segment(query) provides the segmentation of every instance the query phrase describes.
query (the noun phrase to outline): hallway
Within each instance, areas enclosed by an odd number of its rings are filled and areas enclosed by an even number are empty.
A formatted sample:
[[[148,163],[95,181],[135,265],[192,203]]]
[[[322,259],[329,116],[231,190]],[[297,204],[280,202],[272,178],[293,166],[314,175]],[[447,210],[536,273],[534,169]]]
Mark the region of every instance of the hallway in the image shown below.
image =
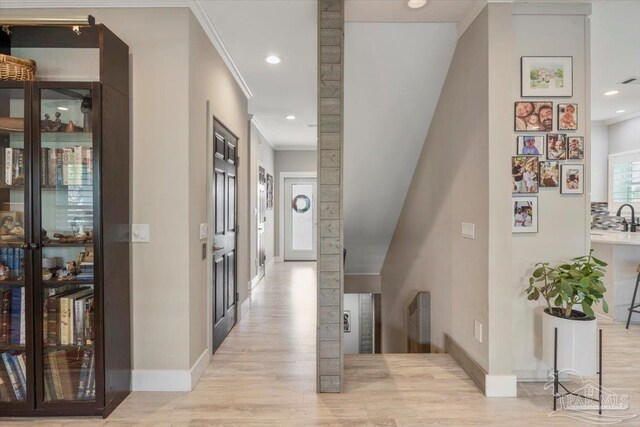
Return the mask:
[[[541,383],[520,384],[518,399],[486,399],[456,363],[446,354],[415,354],[355,355],[345,357],[346,390],[343,394],[315,394],[315,359],[316,279],[315,262],[275,263],[265,278],[252,292],[250,309],[241,322],[237,324],[213,358],[212,362],[192,393],[159,392],[134,392],[105,420],[93,418],[54,418],[33,420],[33,425],[60,426],[198,426],[229,425],[303,426],[320,425],[425,425],[429,424],[490,426],[539,425],[576,425],[576,421],[568,418],[548,418],[551,408],[550,396]],[[638,351],[627,347],[628,351],[605,352],[605,387],[630,395],[631,412],[637,413],[640,394],[640,369],[626,366],[624,361],[638,360]],[[612,348],[622,349],[622,341],[640,343],[640,327],[626,331],[621,325],[602,324]],[[27,419],[7,419],[2,422],[3,427],[32,425]]]

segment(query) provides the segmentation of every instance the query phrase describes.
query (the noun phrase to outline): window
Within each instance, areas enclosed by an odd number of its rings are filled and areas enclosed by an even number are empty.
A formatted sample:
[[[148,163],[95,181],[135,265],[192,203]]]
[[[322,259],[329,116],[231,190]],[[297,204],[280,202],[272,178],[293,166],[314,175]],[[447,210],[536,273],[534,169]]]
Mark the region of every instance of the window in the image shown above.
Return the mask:
[[[621,205],[627,203],[632,204],[637,210],[640,209],[640,150],[636,150],[623,153],[609,155],[609,210],[613,215]]]

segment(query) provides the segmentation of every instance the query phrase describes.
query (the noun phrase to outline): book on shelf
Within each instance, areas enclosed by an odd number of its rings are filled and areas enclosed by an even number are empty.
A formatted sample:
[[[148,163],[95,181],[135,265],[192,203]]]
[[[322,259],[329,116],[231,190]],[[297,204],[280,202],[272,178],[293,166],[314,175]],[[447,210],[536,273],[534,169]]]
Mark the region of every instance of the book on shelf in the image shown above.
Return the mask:
[[[50,401],[63,400],[90,400],[95,398],[95,357],[93,348],[88,348],[81,350],[56,350],[48,351],[46,355],[45,362],[44,382],[45,388],[45,398]]]
[[[4,176],[6,185],[24,185],[25,181],[24,149],[8,147],[4,149]]]
[[[6,351],[0,354],[1,361],[0,368],[0,378],[4,391],[0,394],[5,395],[9,401],[24,400],[26,397],[26,391],[27,387],[26,380],[26,358],[25,353],[13,351]]]
[[[52,294],[45,299],[43,307],[46,311],[46,316],[43,320],[43,330],[46,344],[50,346],[64,345],[76,345],[80,346],[89,345],[93,342],[93,289],[89,286]]]
[[[25,345],[26,340],[25,329],[25,287],[13,287],[0,293],[0,344]]]
[[[46,186],[57,186],[70,185],[79,186],[92,184],[93,168],[93,148],[78,145],[73,147],[51,148],[41,148],[41,185]]]
[[[5,247],[0,249],[0,263],[8,267],[15,275],[19,276],[23,268],[24,250],[20,248],[9,248]]]

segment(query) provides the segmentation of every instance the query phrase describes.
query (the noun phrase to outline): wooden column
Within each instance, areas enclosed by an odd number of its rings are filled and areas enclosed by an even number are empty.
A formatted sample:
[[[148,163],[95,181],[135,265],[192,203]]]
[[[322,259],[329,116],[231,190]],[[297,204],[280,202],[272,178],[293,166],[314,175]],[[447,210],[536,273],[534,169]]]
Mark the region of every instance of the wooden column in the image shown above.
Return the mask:
[[[343,282],[343,222],[342,185],[343,105],[343,89],[344,73],[343,69],[344,27],[344,0],[318,0],[318,7],[318,185],[319,189],[318,248],[318,315],[317,338],[317,388],[319,392],[341,392],[343,381]]]

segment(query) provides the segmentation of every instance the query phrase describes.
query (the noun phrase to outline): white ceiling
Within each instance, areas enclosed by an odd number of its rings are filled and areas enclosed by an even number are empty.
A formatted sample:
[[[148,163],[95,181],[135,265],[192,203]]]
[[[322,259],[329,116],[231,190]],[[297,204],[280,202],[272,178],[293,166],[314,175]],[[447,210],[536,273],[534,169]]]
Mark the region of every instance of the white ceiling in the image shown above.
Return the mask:
[[[591,53],[592,75],[591,118],[595,121],[605,121],[640,113],[640,84],[632,85],[619,85],[620,82],[630,77],[637,77],[640,81],[640,1],[619,1],[593,2],[592,6],[591,27]],[[619,94],[612,96],[604,96],[604,93],[611,90],[620,90]],[[620,109],[626,110],[625,114],[615,114]]]
[[[457,32],[455,23],[347,23],[345,33],[345,104],[344,181],[345,247],[347,251],[346,274],[376,274],[380,271],[408,190],[457,42]]]
[[[264,136],[276,149],[316,148],[316,130],[317,118],[316,108],[317,70],[316,2],[311,0],[219,0],[201,2],[209,16],[234,62],[253,94],[249,102],[249,111],[257,120]],[[268,54],[283,57],[283,63],[276,65],[269,65],[263,60]],[[288,120],[284,117],[290,114],[296,115],[296,120]]]

